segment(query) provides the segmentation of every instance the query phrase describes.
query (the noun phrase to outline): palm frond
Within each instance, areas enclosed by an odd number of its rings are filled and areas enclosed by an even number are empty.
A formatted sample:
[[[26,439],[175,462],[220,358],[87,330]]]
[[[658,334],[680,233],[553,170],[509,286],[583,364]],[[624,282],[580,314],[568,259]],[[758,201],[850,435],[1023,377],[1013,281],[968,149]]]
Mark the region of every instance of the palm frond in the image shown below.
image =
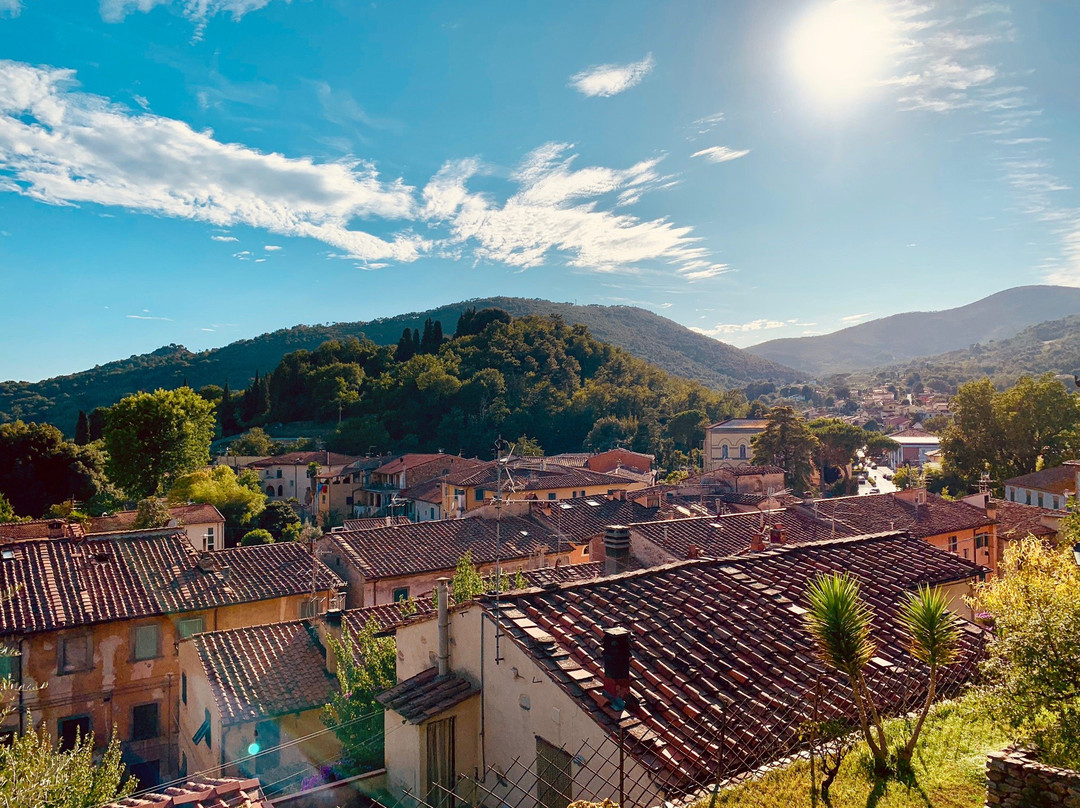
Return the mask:
[[[900,625],[908,635],[910,653],[917,659],[929,665],[938,666],[947,665],[955,661],[958,651],[960,626],[958,619],[948,608],[946,597],[941,589],[923,586],[914,592],[908,593],[904,599],[898,617]]]
[[[861,669],[870,661],[876,650],[870,636],[871,612],[861,598],[858,582],[849,573],[820,575],[812,582],[806,594],[811,606],[805,619],[807,628],[816,641],[819,655],[823,661],[851,677],[856,677]]]

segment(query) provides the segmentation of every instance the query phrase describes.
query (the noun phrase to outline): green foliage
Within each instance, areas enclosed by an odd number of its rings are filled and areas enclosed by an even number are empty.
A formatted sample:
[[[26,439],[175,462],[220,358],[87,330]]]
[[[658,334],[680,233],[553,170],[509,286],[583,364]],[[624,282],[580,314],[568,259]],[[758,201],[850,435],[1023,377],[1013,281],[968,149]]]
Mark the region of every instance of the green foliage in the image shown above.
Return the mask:
[[[2,493],[0,493],[0,523],[7,523],[21,521],[20,517],[16,514],[10,503]]]
[[[290,541],[295,539],[299,534],[301,523],[299,518],[291,506],[284,502],[272,501],[267,503],[264,509],[258,517],[258,527],[270,533],[276,541]]]
[[[903,466],[895,471],[892,481],[899,491],[918,486],[920,482],[919,470],[910,466]]]
[[[701,446],[705,435],[705,430],[709,423],[709,419],[705,412],[699,409],[692,409],[677,413],[668,420],[666,427],[667,434],[673,441],[676,447],[688,452]]]
[[[62,751],[55,747],[46,727],[42,724],[40,729],[16,736],[10,745],[0,746],[0,804],[7,808],[92,808],[124,798],[134,792],[137,784],[133,778],[126,777],[118,740],[113,734],[103,757],[95,761],[92,734],[78,739],[74,750]]]
[[[360,417],[344,419],[325,439],[326,448],[330,451],[350,455],[378,454],[388,449],[392,442],[388,432],[376,415],[367,414]]]
[[[245,533],[241,540],[241,546],[252,546],[270,544],[275,542],[274,536],[267,530],[260,528],[256,528]]]
[[[50,506],[72,498],[82,500],[91,497],[105,485],[104,471],[105,461],[98,446],[80,446],[65,440],[60,430],[50,425],[16,422],[0,425],[0,494],[4,495],[14,511],[21,516],[38,517],[45,513]]]
[[[167,494],[171,504],[181,504],[189,502],[213,504],[225,517],[227,533],[234,539],[243,526],[248,524],[263,511],[266,503],[266,496],[261,489],[257,474],[250,470],[245,470],[239,478],[229,466],[215,466],[196,470],[177,478]]]
[[[379,627],[378,622],[372,619],[354,634],[344,627],[339,641],[329,635],[327,640],[335,659],[339,691],[324,708],[322,717],[325,724],[334,730],[342,744],[347,768],[357,773],[383,766],[384,735],[382,709],[375,699],[376,695],[394,685],[396,681],[396,645],[394,637],[376,637]]]
[[[244,457],[265,457],[271,455],[273,448],[273,442],[268,434],[260,427],[254,426],[229,444],[229,454]]]
[[[813,436],[818,440],[820,459],[818,465],[824,471],[829,468],[838,469],[843,478],[838,484],[841,494],[854,493],[849,490],[852,486],[848,472],[848,467],[856,458],[856,452],[871,443],[876,445],[881,442],[882,436],[836,418],[821,418],[810,422],[808,427]]]
[[[783,405],[770,409],[767,418],[768,423],[764,431],[752,439],[753,465],[775,465],[784,469],[786,482],[795,491],[801,493],[807,489],[815,455],[820,445],[805,421],[789,406]]]
[[[520,570],[512,575],[504,569],[498,577],[493,573],[488,576],[481,575],[478,568],[474,566],[471,551],[467,551],[458,563],[449,586],[449,599],[451,604],[464,603],[482,594],[496,591],[500,592],[526,588],[527,582]],[[437,590],[433,595],[433,603],[437,607]]]
[[[1068,518],[1062,532],[1063,547],[1056,550],[1029,536],[1006,547],[999,575],[979,584],[971,604],[977,611],[989,614],[995,627],[987,647],[988,659],[983,668],[989,684],[987,691],[989,708],[1008,722],[1022,740],[1035,742],[1043,750],[1045,762],[1075,768],[1080,766],[1080,625],[1080,571],[1073,557],[1072,545],[1080,539],[1077,515]]]
[[[159,390],[127,397],[109,409],[105,429],[105,446],[108,453],[108,472],[111,480],[132,496],[145,497],[161,493],[170,482],[209,463],[209,447],[214,431],[213,407],[188,387],[173,390]]]
[[[534,439],[530,438],[523,433],[514,443],[514,453],[519,456],[526,457],[540,457],[544,456],[544,451],[539,442]]]
[[[90,428],[89,419],[87,415],[83,410],[79,410],[79,414],[74,435],[74,442],[78,445],[85,445],[90,443]]]
[[[142,529],[162,527],[168,524],[172,517],[164,503],[156,497],[148,497],[139,501],[137,507],[137,515],[132,527],[136,529]]]

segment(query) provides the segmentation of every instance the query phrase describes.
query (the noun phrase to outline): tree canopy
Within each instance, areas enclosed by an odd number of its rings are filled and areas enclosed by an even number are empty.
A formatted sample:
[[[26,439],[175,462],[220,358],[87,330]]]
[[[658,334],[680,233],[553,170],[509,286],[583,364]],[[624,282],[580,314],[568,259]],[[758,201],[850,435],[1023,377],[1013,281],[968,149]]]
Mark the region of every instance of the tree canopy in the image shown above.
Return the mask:
[[[757,465],[774,465],[784,469],[786,483],[795,491],[801,493],[807,489],[813,468],[813,459],[820,445],[804,419],[799,416],[791,406],[783,405],[772,408],[767,415],[767,425],[764,431],[753,438],[751,442],[753,453],[752,464]]]
[[[261,489],[257,476],[249,471],[243,473],[238,477],[230,467],[218,465],[211,468],[202,468],[179,477],[169,489],[168,498],[171,503],[180,504],[188,502],[205,503],[215,506],[225,518],[227,532],[232,538],[262,512],[266,503],[266,496]]]
[[[174,390],[158,390],[153,393],[142,393],[125,398],[109,409],[104,436],[108,459],[109,478],[131,496],[141,498],[162,493],[170,482],[209,463],[209,446],[214,433],[213,406],[188,387]]]
[[[43,516],[51,506],[70,499],[84,500],[94,496],[105,484],[104,471],[105,461],[98,447],[94,445],[80,446],[65,440],[59,429],[50,425],[16,422],[0,425],[0,491],[17,515],[27,517]]]

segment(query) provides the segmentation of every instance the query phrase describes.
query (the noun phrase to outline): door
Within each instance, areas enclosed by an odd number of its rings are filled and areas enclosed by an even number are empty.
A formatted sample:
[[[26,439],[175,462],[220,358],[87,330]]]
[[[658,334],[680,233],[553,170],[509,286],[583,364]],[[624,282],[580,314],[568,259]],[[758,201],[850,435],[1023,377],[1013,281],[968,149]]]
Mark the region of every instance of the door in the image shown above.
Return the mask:
[[[542,738],[536,737],[537,755],[536,759],[537,775],[537,799],[539,808],[566,808],[572,800],[572,791],[571,754],[551,744]]]
[[[455,732],[454,717],[433,722],[427,726],[427,772],[426,803],[433,808],[454,808],[454,789],[456,782],[455,757]]]

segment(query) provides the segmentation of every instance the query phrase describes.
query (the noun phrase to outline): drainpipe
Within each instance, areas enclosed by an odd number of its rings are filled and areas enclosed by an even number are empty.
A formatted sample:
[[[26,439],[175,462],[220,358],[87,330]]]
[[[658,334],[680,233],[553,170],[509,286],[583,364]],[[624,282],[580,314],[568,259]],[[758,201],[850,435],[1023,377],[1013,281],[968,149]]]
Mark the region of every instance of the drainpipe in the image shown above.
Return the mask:
[[[445,676],[449,675],[449,626],[448,603],[448,585],[450,578],[440,576],[437,580],[438,616],[438,676]]]

